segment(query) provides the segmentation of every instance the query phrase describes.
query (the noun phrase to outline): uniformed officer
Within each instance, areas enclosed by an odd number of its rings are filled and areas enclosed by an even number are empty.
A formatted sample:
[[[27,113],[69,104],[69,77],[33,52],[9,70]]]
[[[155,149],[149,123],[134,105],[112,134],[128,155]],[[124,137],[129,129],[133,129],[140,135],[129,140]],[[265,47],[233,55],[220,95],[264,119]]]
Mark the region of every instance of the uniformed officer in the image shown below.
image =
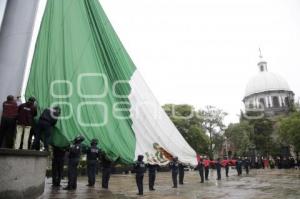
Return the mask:
[[[74,140],[69,149],[69,153],[68,172],[68,183],[67,187],[64,188],[64,190],[75,190],[77,187],[77,168],[79,164],[82,147],[82,144],[80,144],[84,141],[84,137],[80,135],[74,139]]]
[[[184,183],[184,171],[185,173],[184,168],[186,168],[186,164],[185,166],[184,164],[180,162],[179,165],[179,184],[183,185]]]
[[[102,174],[102,188],[104,189],[108,189],[109,182],[111,173],[112,163],[112,162],[104,152],[102,152],[101,154],[101,158]]]
[[[289,159],[289,168],[295,168],[295,161],[294,157],[291,156]]]
[[[225,171],[226,177],[229,177],[228,172],[229,174],[229,168],[230,162],[226,156],[223,161],[223,166],[225,167]]]
[[[244,161],[244,165],[246,172],[247,176],[249,173],[250,161],[247,156],[246,158],[245,156]]]
[[[63,173],[64,161],[65,154],[65,150],[61,148],[54,146],[53,145],[53,150],[52,167],[52,186],[54,187],[58,187],[62,186],[60,185]]]
[[[97,161],[99,159],[100,153],[100,149],[97,147],[98,141],[97,139],[92,139],[91,143],[91,147],[88,148],[86,152],[87,154],[87,166],[88,182],[87,186],[93,187],[95,184],[96,177]]]
[[[283,169],[288,169],[289,166],[289,162],[287,158],[285,157],[283,157],[283,159],[281,163]]]
[[[142,155],[138,155],[138,160],[135,162],[134,166],[134,170],[136,174],[136,182],[138,189],[138,194],[136,195],[143,195],[143,182],[144,174],[146,170],[146,166],[144,162],[143,161],[144,156]]]
[[[174,157],[172,161],[169,164],[169,166],[172,172],[172,178],[173,184],[173,188],[177,188],[177,178],[179,170],[179,168],[178,157]]]
[[[156,171],[158,167],[158,165],[154,164],[149,164],[147,165],[148,169],[149,185],[149,189],[150,191],[154,191],[155,190],[154,187],[156,176]]]
[[[209,179],[208,180],[209,173],[210,161],[207,157],[206,155],[204,158],[205,173],[205,180],[208,181]]]
[[[218,158],[215,163],[215,165],[217,173],[217,180],[221,180],[221,168],[222,166],[220,158]]]
[[[198,163],[197,168],[198,169],[201,180],[201,183],[204,183],[204,165],[203,160],[201,157]]]
[[[12,95],[8,95],[10,96],[7,96],[7,101],[3,102],[2,106],[3,108],[0,125],[0,148],[13,148],[13,141],[15,133],[16,124],[16,120],[18,113],[18,107],[17,103]]]
[[[39,118],[38,122],[36,126],[35,133],[35,139],[33,144],[33,148],[36,150],[40,150],[40,142],[42,134],[44,134],[44,146],[46,151],[50,150],[49,149],[49,145],[51,136],[53,129],[57,122],[61,113],[61,111],[60,107],[56,106],[52,108],[48,108],[44,110]]]
[[[236,162],[236,168],[238,175],[238,176],[242,175],[242,161],[240,157],[239,156]]]

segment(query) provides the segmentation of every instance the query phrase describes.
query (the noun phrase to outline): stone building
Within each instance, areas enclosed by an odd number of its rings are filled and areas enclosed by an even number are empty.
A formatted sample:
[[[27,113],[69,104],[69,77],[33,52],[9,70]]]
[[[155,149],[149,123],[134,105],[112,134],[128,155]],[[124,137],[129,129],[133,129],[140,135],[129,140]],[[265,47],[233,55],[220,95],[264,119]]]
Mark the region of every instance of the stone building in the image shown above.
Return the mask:
[[[258,74],[257,74],[250,79],[246,87],[245,94],[243,101],[245,105],[245,111],[246,113],[250,111],[256,111],[263,112],[266,117],[272,117],[280,114],[284,114],[288,113],[292,106],[294,102],[294,93],[291,89],[288,83],[284,78],[277,74],[268,71],[268,67],[267,63],[260,54],[260,59],[257,65],[259,70]]]

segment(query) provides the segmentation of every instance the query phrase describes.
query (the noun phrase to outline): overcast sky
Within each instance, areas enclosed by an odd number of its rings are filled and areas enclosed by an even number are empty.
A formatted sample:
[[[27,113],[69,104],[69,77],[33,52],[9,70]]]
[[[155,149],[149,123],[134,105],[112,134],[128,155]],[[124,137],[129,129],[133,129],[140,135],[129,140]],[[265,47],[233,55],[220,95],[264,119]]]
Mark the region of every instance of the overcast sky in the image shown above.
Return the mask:
[[[125,0],[100,0],[100,1],[117,33],[140,71],[161,104],[170,103],[180,104],[185,103],[200,107],[211,105],[217,106],[230,114],[226,119],[226,123],[238,121],[238,115],[243,105],[241,101],[243,99],[246,85],[250,77],[258,73],[257,63],[258,59],[258,47],[262,49],[263,56],[268,63],[268,70],[282,75],[289,83],[291,88],[296,94],[297,100],[300,93],[300,82],[299,78],[300,72],[300,0],[294,0]],[[0,0],[0,18],[1,16],[1,4]]]
[[[3,16],[6,3],[6,0],[0,0],[0,30],[1,28],[1,24]]]
[[[279,74],[288,80],[292,90],[299,96],[300,90],[300,0],[294,0],[125,0],[100,0],[110,20],[138,68],[141,72],[161,104],[168,103],[188,103],[200,108],[210,104],[223,109],[230,114],[227,119],[227,123],[238,121],[238,115],[243,105],[241,101],[243,99],[246,85],[250,77],[258,73],[258,47],[262,48],[263,55],[268,62],[269,70]]]

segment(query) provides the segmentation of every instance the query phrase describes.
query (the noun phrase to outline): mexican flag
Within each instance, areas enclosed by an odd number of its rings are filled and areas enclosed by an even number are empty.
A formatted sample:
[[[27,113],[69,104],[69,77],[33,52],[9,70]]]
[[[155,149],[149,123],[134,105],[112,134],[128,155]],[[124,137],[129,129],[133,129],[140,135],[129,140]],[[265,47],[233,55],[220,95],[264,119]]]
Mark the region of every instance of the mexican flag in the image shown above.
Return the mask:
[[[189,145],[181,135],[159,104],[132,61],[112,27],[98,0],[48,0],[40,27],[26,90],[26,97],[35,96],[38,101],[39,111],[52,106],[60,106],[62,114],[52,136],[52,144],[61,147],[67,146],[77,135],[82,134],[86,139],[84,144],[88,145],[93,138],[99,139],[99,147],[107,153],[111,159],[121,161],[125,163],[131,163],[141,154],[145,156],[146,162],[161,164],[167,164],[173,156],[177,156],[181,162],[196,165],[197,161],[196,153]]]

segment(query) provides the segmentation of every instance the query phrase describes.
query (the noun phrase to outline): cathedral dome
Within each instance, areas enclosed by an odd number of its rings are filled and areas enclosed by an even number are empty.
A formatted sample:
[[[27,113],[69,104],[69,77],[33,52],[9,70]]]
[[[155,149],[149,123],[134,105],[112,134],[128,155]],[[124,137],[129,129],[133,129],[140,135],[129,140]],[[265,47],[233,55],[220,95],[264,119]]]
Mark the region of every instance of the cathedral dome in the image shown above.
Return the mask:
[[[273,73],[268,71],[267,62],[265,61],[260,52],[260,59],[257,65],[259,69],[259,73],[250,79],[246,87],[245,94],[243,101],[245,105],[246,110],[246,116],[251,119],[251,114],[258,111],[260,115],[256,116],[263,117],[272,117],[276,115],[288,113],[291,109],[292,105],[294,102],[294,94],[292,90],[291,90],[287,81],[279,75]],[[248,112],[250,115],[249,117]]]
[[[268,91],[291,91],[291,90],[286,80],[280,76],[276,74],[266,71],[261,71],[260,73],[250,79],[246,87],[245,93],[245,97],[247,97],[251,95]]]
[[[260,52],[259,61],[257,65],[259,69],[259,73],[250,79],[246,87],[245,94],[245,98],[246,98],[252,95],[270,91],[284,91],[291,92],[291,90],[287,81],[279,75],[269,72],[268,71],[267,62],[264,60],[260,49],[259,50]]]

